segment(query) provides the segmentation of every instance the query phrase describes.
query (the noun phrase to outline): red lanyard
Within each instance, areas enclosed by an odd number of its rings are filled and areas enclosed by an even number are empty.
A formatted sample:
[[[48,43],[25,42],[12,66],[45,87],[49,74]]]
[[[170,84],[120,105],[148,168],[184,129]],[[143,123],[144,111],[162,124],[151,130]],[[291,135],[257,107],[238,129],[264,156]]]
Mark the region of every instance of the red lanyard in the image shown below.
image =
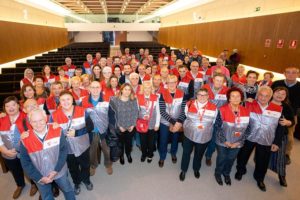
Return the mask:
[[[235,118],[235,124],[237,122],[238,127],[239,126],[241,121],[240,112],[240,107],[239,107],[237,112],[234,112],[231,105],[230,104],[230,108]]]
[[[203,108],[203,112],[201,113],[200,111],[201,107],[199,110],[198,104],[199,103],[195,102],[197,110],[199,113],[199,118],[201,123],[203,119],[203,115],[204,116],[206,110],[207,104],[206,105],[201,108]]]

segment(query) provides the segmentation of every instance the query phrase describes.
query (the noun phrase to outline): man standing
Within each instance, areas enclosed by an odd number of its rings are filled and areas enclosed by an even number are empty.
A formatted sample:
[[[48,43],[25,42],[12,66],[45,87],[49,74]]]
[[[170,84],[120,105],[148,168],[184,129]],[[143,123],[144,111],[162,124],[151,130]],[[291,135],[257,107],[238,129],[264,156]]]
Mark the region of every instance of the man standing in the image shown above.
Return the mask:
[[[57,183],[64,194],[65,199],[70,200],[75,199],[75,194],[67,176],[67,167],[66,163],[67,153],[67,144],[64,136],[59,128],[54,129],[52,125],[46,125],[47,117],[44,111],[39,109],[35,109],[28,114],[29,121],[33,129],[29,129],[29,136],[22,139],[20,150],[21,154],[21,163],[25,172],[30,178],[34,180],[38,187],[42,197],[42,199],[54,199],[52,192],[52,187],[50,183],[54,181]]]
[[[294,141],[294,137],[295,127],[297,123],[297,112],[300,107],[300,82],[296,80],[299,76],[299,69],[295,67],[287,67],[284,72],[286,79],[282,80],[275,81],[272,85],[272,89],[274,89],[277,87],[282,86],[287,88],[289,92],[289,100],[293,109],[294,113],[295,123],[294,125],[288,128],[288,141],[286,149],[286,164],[290,164],[291,163],[291,159],[290,158],[293,145]]]

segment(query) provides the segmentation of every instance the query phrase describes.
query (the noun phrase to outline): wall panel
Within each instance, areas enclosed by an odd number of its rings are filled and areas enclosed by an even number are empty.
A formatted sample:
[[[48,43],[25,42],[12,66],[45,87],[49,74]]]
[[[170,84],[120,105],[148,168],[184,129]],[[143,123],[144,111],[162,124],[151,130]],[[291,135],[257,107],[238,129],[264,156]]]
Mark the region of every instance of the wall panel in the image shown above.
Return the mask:
[[[288,13],[264,16],[239,19],[206,23],[168,27],[160,28],[159,33],[159,42],[177,48],[191,48],[195,46],[205,54],[211,56],[217,57],[223,49],[231,49],[238,48],[242,56],[242,63],[252,66],[280,72],[287,66],[300,66],[300,48],[299,44],[300,40],[300,12],[294,12],[292,13]],[[298,40],[298,45],[296,49],[289,49],[289,44],[290,40]],[[279,39],[284,39],[284,48],[277,48],[276,44]],[[271,47],[269,48],[264,47],[265,39],[272,39]]]
[[[0,21],[0,57],[0,64],[36,54],[60,47],[68,44],[68,36],[67,29],[63,28],[50,27],[44,26],[35,25],[18,23],[12,22]]]

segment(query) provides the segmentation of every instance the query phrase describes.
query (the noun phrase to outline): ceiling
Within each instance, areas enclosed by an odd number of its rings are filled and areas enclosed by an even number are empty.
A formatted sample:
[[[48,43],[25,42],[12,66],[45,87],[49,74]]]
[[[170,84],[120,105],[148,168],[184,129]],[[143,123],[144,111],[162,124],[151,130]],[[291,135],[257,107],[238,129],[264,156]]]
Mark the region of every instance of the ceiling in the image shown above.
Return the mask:
[[[142,15],[147,15],[160,8],[175,0],[50,0],[52,1],[68,9],[69,9],[78,14],[124,14],[131,15],[135,14]]]

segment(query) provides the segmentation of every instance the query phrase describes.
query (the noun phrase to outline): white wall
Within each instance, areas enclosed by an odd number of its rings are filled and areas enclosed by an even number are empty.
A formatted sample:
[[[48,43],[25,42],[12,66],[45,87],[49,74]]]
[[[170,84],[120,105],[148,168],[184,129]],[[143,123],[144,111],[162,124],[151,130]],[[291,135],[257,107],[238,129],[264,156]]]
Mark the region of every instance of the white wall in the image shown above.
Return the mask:
[[[75,35],[74,40],[76,42],[102,42],[103,40],[102,36],[102,32],[98,31],[99,32],[80,32]]]
[[[128,31],[127,34],[127,41],[153,41],[153,38],[151,34],[146,31]]]

